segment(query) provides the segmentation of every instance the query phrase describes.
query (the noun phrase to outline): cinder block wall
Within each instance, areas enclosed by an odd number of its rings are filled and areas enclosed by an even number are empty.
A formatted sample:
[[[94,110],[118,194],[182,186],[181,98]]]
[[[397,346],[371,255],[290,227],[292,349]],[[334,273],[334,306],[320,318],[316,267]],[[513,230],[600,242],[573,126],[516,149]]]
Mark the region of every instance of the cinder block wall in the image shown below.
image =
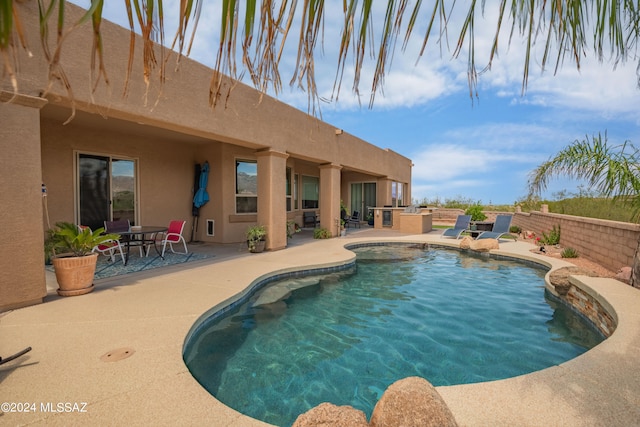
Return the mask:
[[[464,214],[464,210],[460,209],[438,208],[432,212],[432,218],[434,222],[440,222],[447,223],[451,222],[452,224],[455,223],[457,216]]]
[[[563,247],[571,247],[577,250],[579,254],[615,272],[622,267],[632,265],[635,252],[640,236],[640,226],[636,224],[552,213],[533,212],[529,213],[515,213],[511,224],[519,226],[523,231],[533,231],[537,236],[541,236],[543,232],[549,233],[554,226],[560,226],[561,233],[560,242]]]

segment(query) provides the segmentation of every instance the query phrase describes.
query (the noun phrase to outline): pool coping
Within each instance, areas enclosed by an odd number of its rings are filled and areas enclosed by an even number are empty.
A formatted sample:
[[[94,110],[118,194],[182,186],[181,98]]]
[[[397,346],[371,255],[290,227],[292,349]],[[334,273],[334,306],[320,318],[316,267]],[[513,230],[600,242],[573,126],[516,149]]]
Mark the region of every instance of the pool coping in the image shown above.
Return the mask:
[[[0,380],[5,390],[11,391],[2,398],[17,402],[87,402],[87,413],[41,411],[0,415],[0,424],[66,424],[79,422],[93,424],[210,424],[224,426],[262,426],[269,425],[238,413],[210,396],[190,375],[182,360],[184,340],[195,323],[208,311],[236,300],[249,291],[251,284],[270,275],[303,268],[338,265],[350,262],[354,256],[344,245],[370,241],[396,241],[457,247],[459,242],[440,238],[438,233],[411,236],[344,238],[313,242],[303,246],[210,264],[203,263],[168,273],[122,281],[81,297],[62,298],[0,315],[0,355],[8,355],[27,345],[35,349],[22,358],[0,367]],[[485,383],[437,387],[460,425],[630,425],[640,419],[640,378],[634,357],[640,349],[640,292],[616,280],[573,276],[573,281],[610,305],[618,320],[617,330],[600,345],[568,362],[523,376]],[[532,244],[502,241],[499,250],[491,252],[548,264],[553,269],[572,264],[529,253]],[[133,356],[115,363],[103,363],[99,357],[112,349],[126,347],[135,349]]]

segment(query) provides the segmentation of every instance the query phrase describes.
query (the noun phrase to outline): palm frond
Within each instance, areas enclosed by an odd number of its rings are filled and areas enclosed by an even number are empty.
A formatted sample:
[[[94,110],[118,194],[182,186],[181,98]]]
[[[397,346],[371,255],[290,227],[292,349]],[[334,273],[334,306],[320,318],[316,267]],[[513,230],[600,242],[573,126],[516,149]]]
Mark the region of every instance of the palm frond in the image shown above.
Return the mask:
[[[640,8],[636,0],[557,0],[500,0],[494,22],[482,23],[495,26],[495,35],[487,58],[478,57],[475,42],[479,14],[484,14],[486,0],[463,2],[436,0],[425,10],[421,0],[388,0],[382,16],[374,16],[374,0],[342,0],[343,18],[332,98],[338,99],[347,64],[351,59],[353,64],[352,92],[358,96],[366,58],[370,56],[374,62],[369,106],[373,105],[377,93],[384,90],[384,80],[392,65],[398,37],[403,32],[402,49],[406,48],[417,27],[424,23],[426,27],[417,61],[421,58],[434,38],[442,53],[443,46],[448,46],[448,33],[456,34],[457,40],[451,53],[454,58],[463,53],[467,56],[467,70],[470,95],[477,96],[478,75],[491,68],[492,62],[499,54],[500,31],[510,23],[509,45],[517,33],[524,40],[525,56],[522,68],[522,93],[526,90],[535,55],[532,51],[538,42],[543,48],[540,66],[543,71],[552,60],[556,72],[568,61],[579,70],[583,60],[590,52],[599,60],[612,62],[614,66],[630,59],[640,61],[636,54],[640,32]],[[310,110],[319,107],[315,71],[315,60],[323,30],[324,11],[331,5],[322,0],[246,0],[241,8],[239,0],[222,0],[220,4],[221,16],[219,41],[210,89],[210,101],[214,107],[222,92],[223,74],[235,79],[243,78],[235,55],[242,55],[242,65],[255,87],[264,93],[273,90],[277,96],[282,88],[280,67],[284,47],[296,18],[300,19],[300,30],[297,40],[297,55],[290,83],[308,92]],[[60,53],[68,32],[85,21],[92,20],[94,39],[92,55],[93,90],[101,80],[109,84],[103,58],[105,54],[101,36],[103,0],[93,0],[80,22],[65,27],[65,0],[37,0],[40,17],[40,41],[49,65],[49,84],[60,82],[71,97],[72,89],[60,61]],[[132,34],[129,45],[129,59],[123,93],[126,97],[132,75],[137,27],[143,37],[142,78],[148,89],[155,70],[161,87],[165,80],[164,21],[164,5],[162,0],[125,0],[124,4]],[[0,0],[0,51],[4,64],[4,73],[17,85],[17,48],[28,49],[18,11],[22,2],[17,0]],[[178,49],[178,63],[182,53],[190,51],[203,2],[199,0],[179,0],[178,27],[171,46]],[[187,48],[187,31],[192,23],[193,32]],[[55,25],[57,38],[50,38],[49,31]],[[458,21],[450,21],[455,12],[464,18]],[[241,49],[237,49],[239,33],[242,37]],[[245,25],[240,34],[239,23]]]
[[[532,171],[528,181],[530,197],[538,194],[546,188],[551,179],[563,176],[586,181],[589,187],[606,197],[610,197],[633,207],[635,212],[633,219],[637,219],[640,212],[640,151],[628,141],[620,145],[612,145],[608,144],[606,131],[604,135],[594,135],[590,140],[588,136],[582,141],[575,141]]]

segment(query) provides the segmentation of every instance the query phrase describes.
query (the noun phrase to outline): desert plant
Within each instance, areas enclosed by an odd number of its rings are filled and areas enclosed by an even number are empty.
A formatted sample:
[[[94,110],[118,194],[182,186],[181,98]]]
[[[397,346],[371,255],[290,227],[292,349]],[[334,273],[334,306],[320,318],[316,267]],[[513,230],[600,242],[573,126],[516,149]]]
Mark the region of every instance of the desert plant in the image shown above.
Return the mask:
[[[465,210],[465,215],[471,215],[471,220],[474,221],[482,221],[486,219],[488,217],[484,214],[483,210],[483,206],[479,204],[475,204],[470,206]]]
[[[573,248],[569,247],[562,249],[561,256],[563,258],[576,258],[579,256],[578,251]]]
[[[520,227],[516,225],[512,225],[509,230],[510,232],[511,233],[518,234],[522,231]]]
[[[560,226],[558,225],[557,227],[554,225],[551,231],[547,234],[544,232],[542,232],[542,236],[541,240],[543,244],[548,245],[555,245],[559,244],[560,240]]]
[[[332,237],[330,232],[325,228],[317,228],[315,229],[314,230],[314,236],[313,234],[314,239],[327,239]]]

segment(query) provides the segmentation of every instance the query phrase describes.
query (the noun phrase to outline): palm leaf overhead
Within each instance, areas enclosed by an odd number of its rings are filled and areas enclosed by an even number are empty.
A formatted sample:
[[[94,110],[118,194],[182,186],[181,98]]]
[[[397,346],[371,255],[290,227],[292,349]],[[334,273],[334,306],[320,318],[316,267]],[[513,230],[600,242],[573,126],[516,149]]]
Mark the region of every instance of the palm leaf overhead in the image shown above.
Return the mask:
[[[462,2],[439,0],[430,1],[388,0],[382,12],[377,14],[373,0],[344,0],[340,3],[320,0],[244,0],[222,0],[220,4],[221,18],[219,39],[211,41],[212,53],[216,58],[210,89],[211,104],[215,104],[221,96],[221,73],[237,80],[246,72],[253,85],[262,92],[272,91],[277,95],[282,89],[281,62],[287,42],[298,47],[290,84],[308,91],[309,108],[314,110],[320,101],[315,81],[315,60],[321,49],[318,42],[323,39],[325,11],[338,6],[342,15],[333,97],[337,101],[347,65],[353,67],[352,91],[359,95],[366,59],[371,58],[374,65],[371,80],[369,105],[373,105],[376,94],[382,90],[396,50],[398,37],[402,37],[401,49],[406,49],[410,40],[423,27],[422,44],[417,60],[436,42],[441,50],[451,36],[456,38],[451,57],[466,53],[470,95],[475,95],[479,72],[489,70],[499,51],[499,33],[510,24],[509,44],[516,35],[525,41],[525,57],[522,67],[522,91],[526,90],[532,64],[544,70],[551,64],[556,71],[567,61],[579,69],[584,58],[590,55],[614,65],[636,58],[640,21],[639,4],[632,0],[560,0],[551,2],[544,0],[501,0],[496,14],[483,24],[495,27],[495,35],[488,57],[480,58],[475,44],[477,20],[485,13],[485,1]],[[26,45],[27,37],[20,21],[21,4],[37,1],[41,12],[41,39],[49,65],[51,83],[60,81],[71,95],[71,83],[66,81],[60,54],[66,34],[91,19],[94,35],[92,70],[95,88],[99,80],[109,83],[102,58],[105,53],[101,38],[101,20],[103,0],[93,0],[82,20],[67,26],[64,13],[65,0],[0,0],[0,50],[4,71],[17,93],[17,50],[34,48]],[[142,79],[148,84],[155,71],[160,82],[164,81],[165,54],[163,45],[165,38],[163,2],[159,0],[125,0],[124,4],[132,32],[137,28],[143,40]],[[195,31],[202,9],[202,1],[181,0],[179,4],[177,30],[171,45],[182,56],[190,51],[189,31]],[[58,36],[55,48],[47,45],[49,26],[55,26]],[[126,79],[139,78],[131,74],[135,38],[132,34],[130,45],[130,61]],[[537,43],[542,47],[542,58],[535,58],[532,52]],[[290,36],[293,25],[299,25],[299,31]],[[454,12],[463,19],[452,20]]]

